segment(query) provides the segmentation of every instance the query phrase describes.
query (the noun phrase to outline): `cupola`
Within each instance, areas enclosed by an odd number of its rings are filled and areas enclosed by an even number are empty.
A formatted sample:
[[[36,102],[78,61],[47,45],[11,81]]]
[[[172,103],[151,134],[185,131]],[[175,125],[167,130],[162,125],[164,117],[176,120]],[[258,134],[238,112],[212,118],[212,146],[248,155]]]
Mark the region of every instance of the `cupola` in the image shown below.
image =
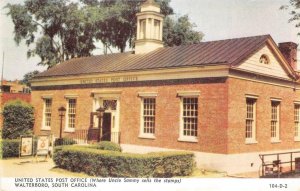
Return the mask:
[[[141,6],[141,12],[136,14],[137,18],[137,35],[135,43],[135,54],[141,54],[150,52],[158,48],[164,47],[163,46],[162,38],[163,28],[163,20],[164,16],[160,12],[160,6],[153,0],[146,0]]]

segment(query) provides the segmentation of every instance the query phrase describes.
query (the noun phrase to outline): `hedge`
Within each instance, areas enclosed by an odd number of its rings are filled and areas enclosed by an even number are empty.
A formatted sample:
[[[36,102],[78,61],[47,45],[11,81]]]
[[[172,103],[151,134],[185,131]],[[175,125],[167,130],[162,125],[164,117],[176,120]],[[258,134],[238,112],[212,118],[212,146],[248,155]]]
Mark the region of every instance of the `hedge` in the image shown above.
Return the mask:
[[[2,138],[5,139],[14,139],[18,138],[22,135],[31,135],[32,133],[34,122],[34,111],[33,107],[29,104],[25,102],[18,100],[13,100],[15,101],[11,101],[7,102],[4,106],[3,113],[3,123]]]
[[[135,154],[101,150],[93,148],[81,146],[65,146],[63,147],[57,147],[54,152],[53,160],[58,167],[74,172],[84,172],[92,176],[113,177],[162,177],[185,176],[190,175],[192,172],[195,164],[194,159],[194,154],[189,152],[163,152],[144,154]]]
[[[20,141],[19,139],[15,139],[7,140],[9,139],[4,139],[0,141],[1,158],[15,157],[19,157],[19,147]]]
[[[120,146],[120,145],[117,144],[109,141],[102,141],[96,145],[95,146],[96,149],[104,150],[115,151],[121,152],[122,150]]]

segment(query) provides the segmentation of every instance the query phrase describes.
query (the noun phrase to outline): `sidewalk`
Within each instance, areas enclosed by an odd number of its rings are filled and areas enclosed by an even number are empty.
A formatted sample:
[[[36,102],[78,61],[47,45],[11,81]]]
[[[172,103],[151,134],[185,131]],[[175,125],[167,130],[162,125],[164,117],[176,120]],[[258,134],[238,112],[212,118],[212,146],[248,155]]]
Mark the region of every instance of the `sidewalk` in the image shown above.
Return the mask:
[[[36,162],[36,160],[32,158],[28,158],[20,159],[16,158],[18,159],[10,159],[0,160],[0,177],[77,177],[71,173],[60,173],[52,169],[56,166],[51,158],[46,161],[48,162]]]

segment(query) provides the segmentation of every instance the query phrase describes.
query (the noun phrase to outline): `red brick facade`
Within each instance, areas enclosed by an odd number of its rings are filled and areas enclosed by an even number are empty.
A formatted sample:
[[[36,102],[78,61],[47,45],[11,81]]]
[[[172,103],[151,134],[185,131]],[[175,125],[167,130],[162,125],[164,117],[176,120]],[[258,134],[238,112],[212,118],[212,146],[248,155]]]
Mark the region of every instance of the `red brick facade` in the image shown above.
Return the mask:
[[[221,82],[209,83],[186,84],[153,86],[146,86],[115,88],[107,88],[105,89],[117,90],[121,91],[120,98],[120,120],[121,144],[130,144],[144,146],[190,150],[202,152],[227,154],[234,153],[257,152],[276,150],[293,149],[300,147],[300,143],[294,141],[294,103],[299,96],[293,88],[283,87],[276,85],[254,82],[232,78],[226,80]],[[43,104],[42,95],[52,95],[52,118],[51,120],[52,132],[58,137],[60,124],[59,115],[57,109],[61,106],[66,106],[67,102],[64,95],[73,94],[77,96],[76,129],[88,129],[90,121],[90,114],[93,108],[93,101],[92,92],[96,89],[70,89],[64,90],[33,91],[32,98],[32,103],[35,107],[36,113],[35,134],[50,133],[46,131],[41,132]],[[200,92],[199,100],[198,129],[198,143],[182,142],[178,141],[179,135],[180,98],[176,95],[178,91],[194,91],[196,90]],[[139,92],[156,92],[156,116],[155,135],[156,139],[147,139],[139,138],[141,108],[141,98],[137,96]],[[256,134],[257,144],[245,144],[246,94],[253,94],[258,96],[257,101],[257,119]],[[276,98],[281,99],[280,114],[280,137],[281,143],[271,143],[270,138],[271,98]]]
[[[228,83],[229,85],[229,90],[228,125],[228,153],[255,152],[294,149],[300,148],[300,142],[295,142],[294,139],[295,128],[294,123],[294,102],[299,100],[299,90],[297,91],[290,87],[281,87],[277,84],[267,84],[255,82],[251,82],[246,80],[234,79],[230,78]],[[256,136],[257,144],[245,144],[246,98],[246,94],[253,94],[258,96],[256,103],[257,118],[256,129]],[[271,143],[270,139],[271,131],[271,98],[276,98],[281,100],[280,105],[280,137],[281,143]]]
[[[120,101],[120,120],[121,144],[133,144],[167,148],[193,150],[206,152],[227,153],[227,138],[226,134],[227,128],[227,89],[227,82],[221,82],[219,83],[195,84],[188,84],[150,87],[146,86],[136,87],[112,88],[115,90],[121,90]],[[61,106],[66,106],[67,102],[63,95],[70,94],[77,94],[77,107],[76,128],[81,129],[85,129],[89,128],[90,118],[90,112],[92,112],[93,102],[93,97],[90,96],[93,89],[72,89],[60,91],[33,91],[32,96],[32,103],[35,108],[35,134],[50,133],[46,131],[40,131],[42,123],[43,104],[42,95],[52,95],[52,116],[51,123],[52,131],[57,137],[59,133],[60,122],[57,109]],[[199,122],[198,127],[199,135],[198,137],[199,143],[178,142],[179,134],[180,99],[177,95],[177,91],[200,90],[199,103]],[[138,137],[140,129],[140,115],[141,99],[138,95],[138,92],[150,92],[157,92],[156,103],[156,111],[155,140],[143,139]]]

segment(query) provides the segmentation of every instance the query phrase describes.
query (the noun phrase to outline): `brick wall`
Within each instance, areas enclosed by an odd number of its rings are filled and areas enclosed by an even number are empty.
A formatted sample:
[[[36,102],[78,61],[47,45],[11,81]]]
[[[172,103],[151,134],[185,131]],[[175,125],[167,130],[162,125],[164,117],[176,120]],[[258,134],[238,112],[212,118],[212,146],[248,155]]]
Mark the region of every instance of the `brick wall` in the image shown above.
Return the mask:
[[[51,121],[51,131],[58,137],[60,130],[60,119],[58,111],[59,107],[63,106],[67,109],[67,100],[65,97],[65,95],[75,94],[78,95],[77,101],[76,114],[76,129],[88,129],[90,121],[90,113],[92,110],[93,104],[93,100],[91,96],[91,89],[87,90],[73,89],[71,90],[55,91],[32,91],[32,100],[31,102],[35,109],[35,119],[34,134],[49,134],[49,131],[41,131],[43,115],[43,106],[44,102],[42,97],[45,95],[52,95],[52,108],[51,116],[52,114]],[[63,130],[65,126],[65,117],[63,123]]]
[[[121,90],[120,101],[120,118],[121,144],[132,144],[144,146],[160,147],[174,149],[181,149],[212,153],[234,153],[257,152],[300,148],[300,143],[294,141],[294,102],[300,95],[291,88],[289,88],[242,80],[230,78],[224,82],[168,85],[104,88],[107,90]],[[91,92],[97,90],[101,90],[101,88],[87,88],[85,89],[52,90],[46,91],[34,91],[32,94],[32,103],[36,109],[35,112],[36,117],[35,130],[35,134],[50,133],[47,131],[40,131],[42,123],[43,95],[53,95],[52,116],[52,130],[58,137],[60,122],[57,109],[61,106],[66,106],[67,101],[63,96],[67,94],[78,94],[77,103],[76,129],[88,129],[90,120],[90,113],[93,108],[93,99]],[[177,95],[177,91],[183,91],[200,90],[199,105],[198,143],[178,142],[179,133],[180,99]],[[156,105],[156,120],[155,133],[156,139],[152,140],[139,138],[140,124],[140,114],[141,100],[138,96],[138,92],[157,92]],[[245,144],[246,94],[253,94],[258,95],[257,104],[257,144]],[[280,110],[280,135],[281,143],[270,143],[271,98],[282,98]]]
[[[177,149],[194,150],[208,152],[225,153],[226,151],[227,110],[227,85],[225,82],[220,84],[205,84],[183,85],[155,87],[127,88],[123,90],[121,101],[121,122],[120,120],[122,136],[121,139],[123,144],[135,144],[147,146],[170,148]],[[199,103],[199,111],[198,138],[199,142],[197,143],[178,142],[179,132],[180,100],[177,96],[177,91],[181,91],[184,90],[200,90]],[[138,92],[148,92],[157,92],[158,94],[156,100],[156,121],[155,140],[149,140],[138,138],[140,126],[140,98],[137,97]]]
[[[191,84],[167,85],[146,86],[115,88],[110,88],[114,90],[121,90],[120,101],[120,118],[121,140],[121,144],[134,144],[146,146],[150,146],[167,148],[193,150],[206,152],[223,153],[227,153],[227,104],[227,83],[221,82],[217,83]],[[45,134],[50,132],[40,130],[42,123],[43,100],[42,95],[52,95],[53,102],[52,105],[52,132],[58,136],[60,123],[57,109],[61,106],[66,106],[67,102],[63,95],[70,94],[74,94],[78,95],[77,100],[76,124],[78,129],[88,129],[90,120],[90,113],[93,107],[93,98],[90,93],[94,90],[102,90],[100,89],[71,89],[67,90],[32,91],[32,103],[35,108],[35,116],[36,118],[34,130],[36,134]],[[183,91],[200,90],[199,105],[198,143],[178,142],[179,135],[180,98],[177,95],[177,91]],[[156,140],[138,138],[140,127],[140,116],[141,98],[138,97],[138,92],[157,92],[156,105],[156,126],[155,132]]]
[[[294,142],[294,101],[299,100],[299,91],[298,93],[291,88],[283,87],[237,79],[229,78],[228,82],[229,84],[229,106],[228,115],[229,119],[228,130],[228,153],[256,152],[261,151],[270,151],[300,148],[300,142]],[[256,104],[257,113],[256,124],[256,138],[258,142],[257,144],[245,144],[246,102],[246,94],[253,94],[258,96]],[[270,139],[271,135],[271,98],[277,98],[282,99],[280,106],[280,135],[281,143],[271,143]]]

